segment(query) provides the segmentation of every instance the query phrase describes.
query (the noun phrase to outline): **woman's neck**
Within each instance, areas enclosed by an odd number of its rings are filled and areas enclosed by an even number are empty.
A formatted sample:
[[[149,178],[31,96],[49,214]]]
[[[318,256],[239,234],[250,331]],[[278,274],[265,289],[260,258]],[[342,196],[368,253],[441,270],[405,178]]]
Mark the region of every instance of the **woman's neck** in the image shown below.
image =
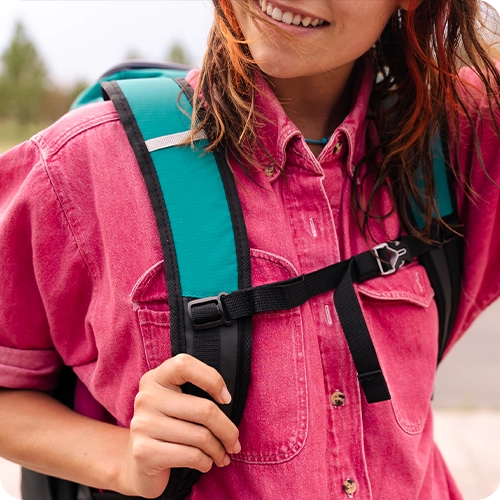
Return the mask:
[[[353,73],[354,62],[350,67],[341,68],[334,73],[288,79],[281,79],[273,77],[269,77],[273,90],[280,101],[287,115],[302,133],[304,137],[311,139],[319,139],[330,136],[342,122],[350,111],[352,92],[352,87],[350,83]]]

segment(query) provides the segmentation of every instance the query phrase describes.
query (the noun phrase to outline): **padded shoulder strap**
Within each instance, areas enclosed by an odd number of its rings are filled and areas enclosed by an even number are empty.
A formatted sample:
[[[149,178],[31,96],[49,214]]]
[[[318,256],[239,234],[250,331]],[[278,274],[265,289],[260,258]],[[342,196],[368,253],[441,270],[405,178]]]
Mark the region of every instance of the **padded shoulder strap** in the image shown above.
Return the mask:
[[[452,185],[447,165],[449,153],[446,144],[443,140],[442,134],[436,133],[433,146],[433,166],[436,189],[435,192],[435,201],[440,215],[443,219],[456,214],[455,194],[452,190]],[[423,228],[425,224],[424,218],[416,203],[412,203],[411,206],[413,217],[417,228]],[[421,192],[424,193],[424,183],[421,168],[417,172],[417,184]]]
[[[101,86],[102,82],[121,80],[158,78],[184,78],[190,69],[189,67],[173,63],[159,63],[148,61],[127,61],[111,68],[102,75],[96,83],[82,91],[71,105],[71,110],[91,103],[98,102],[103,100],[103,96]]]
[[[460,226],[451,170],[451,162],[448,148],[447,127],[442,125],[440,132],[436,134],[434,141],[434,157],[433,164],[436,188],[435,197],[436,205],[440,216],[448,227],[439,227],[433,236],[435,240],[442,242],[435,249],[422,255],[419,259],[426,270],[435,293],[435,301],[438,309],[439,321],[438,362],[440,362],[446,349],[454,325],[460,294],[463,263],[463,240],[454,231],[460,231]],[[412,209],[416,227],[420,228],[424,227],[424,218],[413,202]],[[419,170],[419,179],[421,188],[423,191],[423,176]]]
[[[195,299],[200,299],[209,306],[215,303],[220,304],[220,294],[251,286],[250,259],[246,230],[235,184],[223,153],[204,154],[203,147],[207,144],[203,134],[199,136],[195,150],[182,143],[189,137],[192,110],[189,100],[179,89],[188,85],[168,78],[141,79],[102,83],[105,96],[113,101],[122,122],[143,174],[155,215],[164,258],[170,308],[171,343],[173,356],[183,352],[191,354],[217,369],[223,377],[233,398],[231,404],[222,406],[222,410],[238,425],[241,418],[246,398],[250,369],[251,341],[251,318],[245,318],[236,322],[226,322],[219,317],[199,329],[191,319],[189,305]],[[184,484],[187,494],[200,475],[192,471],[178,470],[174,475]],[[182,388],[186,392],[208,397],[200,389],[187,385]]]

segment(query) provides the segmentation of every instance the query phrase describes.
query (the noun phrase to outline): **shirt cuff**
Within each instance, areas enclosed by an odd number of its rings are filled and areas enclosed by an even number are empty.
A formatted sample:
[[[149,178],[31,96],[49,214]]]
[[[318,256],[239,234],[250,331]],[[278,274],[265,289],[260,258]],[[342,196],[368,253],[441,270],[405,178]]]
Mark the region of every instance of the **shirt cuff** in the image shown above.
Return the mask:
[[[16,389],[28,389],[44,391],[52,391],[57,385],[59,372],[62,365],[61,359],[56,350],[52,349],[38,350],[30,350],[18,349],[0,346],[0,387]]]

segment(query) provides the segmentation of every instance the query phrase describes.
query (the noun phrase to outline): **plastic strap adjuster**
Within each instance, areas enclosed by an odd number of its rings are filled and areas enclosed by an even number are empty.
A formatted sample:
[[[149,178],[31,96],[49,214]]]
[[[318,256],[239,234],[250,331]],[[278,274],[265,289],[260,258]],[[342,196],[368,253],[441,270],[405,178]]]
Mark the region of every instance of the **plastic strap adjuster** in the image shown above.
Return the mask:
[[[372,249],[377,258],[377,262],[381,275],[384,276],[392,274],[402,267],[407,259],[404,257],[407,255],[408,251],[406,247],[401,246],[401,242],[395,241],[378,245]],[[381,255],[382,251],[386,256]]]
[[[228,318],[222,303],[221,298],[228,295],[228,294],[224,292],[216,296],[208,297],[200,299],[196,299],[188,302],[188,314],[192,324],[193,330],[197,331],[220,327],[226,325],[231,325],[235,321]]]

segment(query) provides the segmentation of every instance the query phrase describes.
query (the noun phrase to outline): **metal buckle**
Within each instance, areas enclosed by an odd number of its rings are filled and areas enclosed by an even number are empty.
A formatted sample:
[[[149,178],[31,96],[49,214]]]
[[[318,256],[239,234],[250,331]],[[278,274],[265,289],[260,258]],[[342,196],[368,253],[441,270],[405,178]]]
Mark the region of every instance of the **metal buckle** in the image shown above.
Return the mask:
[[[196,331],[230,325],[235,321],[226,318],[226,314],[224,310],[221,298],[228,295],[228,293],[223,292],[216,296],[193,300],[188,303],[188,313],[194,330]],[[192,313],[193,307],[205,304],[209,304],[211,303],[216,304],[219,318],[215,320],[201,323],[194,321]]]
[[[384,276],[392,274],[402,267],[405,262],[402,257],[407,254],[407,249],[403,247],[404,248],[399,249],[391,247],[390,245],[399,246],[401,243],[398,241],[394,241],[396,242],[385,243],[375,246],[373,250],[377,258],[377,262],[381,275]],[[389,262],[382,259],[378,251],[382,249],[386,249],[389,255]],[[388,264],[392,267],[387,270],[383,268],[383,263],[387,265]]]

